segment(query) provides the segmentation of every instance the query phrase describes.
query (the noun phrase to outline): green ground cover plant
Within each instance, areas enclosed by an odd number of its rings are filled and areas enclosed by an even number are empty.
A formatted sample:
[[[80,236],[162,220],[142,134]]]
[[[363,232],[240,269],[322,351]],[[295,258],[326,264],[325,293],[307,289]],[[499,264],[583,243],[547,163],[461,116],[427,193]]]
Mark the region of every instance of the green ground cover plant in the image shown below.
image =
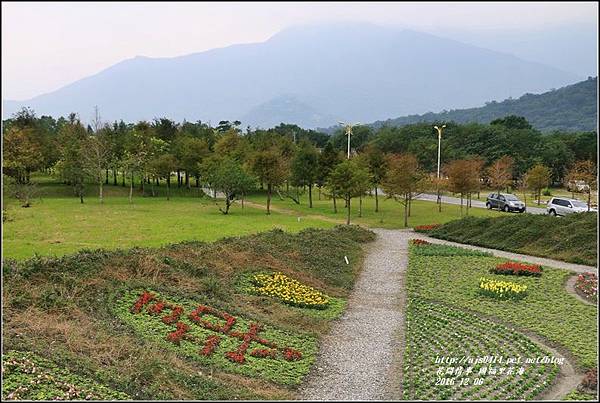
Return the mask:
[[[455,256],[451,257],[418,255],[411,249],[407,279],[408,297],[437,301],[458,309],[469,310],[487,316],[491,316],[508,325],[537,334],[573,358],[575,365],[582,369],[597,367],[597,330],[596,326],[597,308],[582,302],[567,292],[564,285],[572,273],[565,270],[543,267],[543,276],[539,277],[525,276],[519,277],[518,283],[527,286],[527,297],[521,300],[498,300],[479,294],[479,278],[484,277],[504,281],[507,276],[490,274],[490,270],[504,260],[498,258],[481,256]]]
[[[491,253],[477,250],[462,248],[449,245],[436,244],[428,243],[430,244],[415,245],[414,242],[411,246],[411,252],[416,255],[425,256],[444,256],[448,257],[453,256],[492,256]]]
[[[285,332],[271,326],[264,325],[240,316],[233,316],[213,306],[202,305],[199,300],[175,299],[152,292],[157,302],[144,304],[138,312],[131,312],[143,291],[137,290],[125,294],[115,305],[115,312],[118,317],[132,326],[138,335],[193,360],[197,360],[203,365],[249,376],[264,378],[279,384],[292,385],[300,383],[309,370],[314,360],[317,350],[316,337],[301,332]],[[176,319],[165,320],[165,317],[172,319],[167,314],[177,313],[173,309],[162,308],[162,312],[156,312],[157,304],[172,304],[183,309]],[[198,306],[205,307],[209,310],[201,316],[193,314]],[[253,327],[257,328],[256,334],[244,345]],[[297,359],[287,359],[286,352],[297,353]],[[203,326],[201,321],[208,321]],[[185,329],[178,334],[178,329]],[[237,352],[243,348],[244,352]]]
[[[9,400],[126,400],[130,398],[127,394],[115,391],[94,381],[72,373],[68,370],[57,366],[49,360],[44,359],[31,352],[11,351],[2,355],[2,372],[3,376],[2,389],[2,398]]]
[[[523,335],[507,327],[463,310],[439,303],[415,297],[408,300],[407,308],[406,327],[407,331],[404,358],[403,398],[413,400],[501,400],[534,399],[550,386],[560,370],[557,364],[539,364],[525,363],[526,358],[548,357],[552,355]],[[483,358],[490,356],[503,357],[503,361],[485,362]],[[509,359],[521,357],[523,361],[510,363]],[[453,358],[456,362],[447,362]]]
[[[492,218],[486,217],[467,217],[460,220],[451,221],[429,232],[428,235],[441,239],[544,257],[593,266],[597,265],[597,231],[596,227],[597,213],[582,213],[559,217],[554,217],[542,215],[522,214]]]
[[[22,351],[34,353],[60,367],[136,399],[178,400],[291,399],[296,392],[291,374],[301,375],[310,361],[282,361],[282,350],[272,363],[261,369],[252,365],[251,360],[270,363],[271,357],[260,358],[249,355],[257,347],[253,344],[245,364],[234,363],[222,355],[233,350],[234,339],[216,348],[214,357],[199,357],[198,353],[204,346],[182,340],[179,346],[166,339],[170,333],[183,334],[185,328],[175,322],[164,329],[161,318],[137,316],[117,309],[124,309],[135,290],[149,290],[171,302],[185,304],[186,314],[201,303],[239,319],[239,331],[245,332],[253,322],[264,327],[265,340],[276,339],[310,359],[316,348],[314,343],[329,330],[332,315],[305,315],[306,309],[289,306],[271,298],[246,294],[238,289],[238,279],[246,273],[261,271],[281,272],[323,292],[334,300],[345,301],[361,265],[363,244],[374,239],[374,233],[352,226],[331,229],[308,229],[295,233],[274,230],[254,235],[225,238],[213,243],[189,241],[157,248],[142,248],[107,250],[82,250],[76,254],[57,257],[40,256],[25,260],[5,260],[3,267],[3,352]],[[281,362],[288,367],[277,380],[274,369],[268,366]],[[191,332],[203,333],[203,329],[184,319]],[[237,370],[232,365],[242,365],[243,370]],[[292,359],[296,357],[293,351],[287,351]]]

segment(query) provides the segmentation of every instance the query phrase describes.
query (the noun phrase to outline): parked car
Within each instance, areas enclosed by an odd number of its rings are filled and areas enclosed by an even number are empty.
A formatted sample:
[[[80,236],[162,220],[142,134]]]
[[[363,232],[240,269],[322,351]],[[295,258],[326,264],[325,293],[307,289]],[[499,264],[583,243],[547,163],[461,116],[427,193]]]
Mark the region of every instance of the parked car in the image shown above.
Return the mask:
[[[587,203],[579,200],[557,197],[553,197],[548,201],[547,206],[547,211],[549,215],[556,216],[563,216],[568,214],[586,212],[588,211]],[[591,208],[590,211],[598,212],[596,208]]]
[[[505,212],[517,211],[522,213],[526,211],[526,207],[525,203],[521,202],[515,195],[510,194],[496,193],[491,193],[487,198],[486,203],[486,207],[489,209],[496,208]]]

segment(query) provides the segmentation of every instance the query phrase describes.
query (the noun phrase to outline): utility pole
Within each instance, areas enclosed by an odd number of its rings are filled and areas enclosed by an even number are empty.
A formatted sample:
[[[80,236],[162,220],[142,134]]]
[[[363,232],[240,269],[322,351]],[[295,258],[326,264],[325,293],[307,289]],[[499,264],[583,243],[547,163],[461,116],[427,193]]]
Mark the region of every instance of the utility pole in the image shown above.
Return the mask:
[[[360,125],[358,122],[353,124],[346,123],[342,122],[337,122],[341,125],[345,127],[347,138],[348,136],[347,145],[347,159],[350,159],[350,144],[352,132],[353,127]]]
[[[436,126],[433,127],[437,130],[438,136],[438,146],[437,169],[437,200],[439,212],[441,212],[441,205],[440,182],[440,168],[441,146],[441,139],[443,130],[446,126],[445,124],[440,127]]]

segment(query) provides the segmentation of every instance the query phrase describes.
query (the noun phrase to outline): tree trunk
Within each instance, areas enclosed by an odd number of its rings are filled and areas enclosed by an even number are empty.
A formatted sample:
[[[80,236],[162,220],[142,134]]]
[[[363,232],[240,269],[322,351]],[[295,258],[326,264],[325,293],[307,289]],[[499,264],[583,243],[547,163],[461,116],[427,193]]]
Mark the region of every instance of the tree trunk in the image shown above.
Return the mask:
[[[267,186],[267,215],[270,215],[270,207],[271,199],[272,185],[269,183]]]
[[[199,183],[199,175],[195,175],[196,184],[196,188],[199,188],[200,184]]]
[[[591,206],[591,186],[588,185],[588,192],[587,211],[590,212]]]
[[[321,198],[321,188],[319,185],[318,190],[318,199],[320,202]]]
[[[181,173],[180,169],[177,169],[177,177],[178,187],[181,187]]]
[[[100,203],[103,204],[103,185],[102,181],[99,181],[99,195]]]
[[[309,190],[309,208],[312,208],[313,207],[312,198],[312,185],[310,185],[308,186]]]
[[[106,168],[105,173],[106,174],[105,177],[105,184],[108,184],[109,182],[109,170],[110,169]]]
[[[352,200],[348,197],[346,198],[345,199],[347,207],[347,220],[346,224],[349,225],[350,225],[350,217],[351,213],[350,200]]]
[[[376,185],[375,190],[375,212],[378,212],[379,211],[378,204],[378,190]]]
[[[117,177],[117,173],[116,169],[111,170],[113,171],[113,186],[117,186],[118,182]]]
[[[541,202],[541,189],[539,189],[537,193],[537,205],[539,206]]]
[[[408,227],[408,216],[409,200],[409,196],[407,195],[405,195],[404,212],[404,226],[405,228]]]
[[[408,202],[408,215],[410,218],[411,214],[412,199],[412,195],[409,195]]]
[[[337,207],[335,193],[332,194],[333,198],[334,214],[337,214]]]
[[[359,218],[362,218],[362,195],[360,195],[359,198]]]
[[[133,179],[133,175],[132,173],[131,183],[130,181],[129,198],[129,202],[131,205],[132,201],[133,188],[134,186]]]
[[[166,179],[167,187],[167,200],[170,200],[170,174],[169,174]]]
[[[463,194],[461,191],[460,195],[461,203],[460,207],[461,205],[461,210],[460,208],[461,214],[461,218],[463,214]]]
[[[125,171],[123,171],[122,174],[122,187],[125,187]]]
[[[189,175],[187,171],[185,173],[185,185],[189,190],[190,188],[190,186]]]

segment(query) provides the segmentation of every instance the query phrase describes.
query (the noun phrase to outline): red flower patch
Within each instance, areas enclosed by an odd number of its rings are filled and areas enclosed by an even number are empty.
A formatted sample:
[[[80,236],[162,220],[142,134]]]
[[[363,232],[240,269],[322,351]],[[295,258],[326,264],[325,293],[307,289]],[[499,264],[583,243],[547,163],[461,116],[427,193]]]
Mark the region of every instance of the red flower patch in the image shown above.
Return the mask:
[[[176,330],[172,332],[167,335],[167,340],[172,342],[176,344],[179,344],[181,340],[185,335],[189,329],[188,325],[182,322],[177,322],[176,325]]]
[[[180,317],[183,312],[183,308],[180,306],[175,306],[169,305],[168,307],[172,309],[172,310],[171,314],[167,315],[162,318],[162,322],[166,324],[172,324],[178,321]]]
[[[249,352],[252,357],[277,359],[277,353],[281,351],[283,358],[288,361],[296,361],[302,359],[302,352],[286,347],[280,349],[274,342],[258,337],[261,327],[255,323],[250,324],[247,332],[233,331],[232,327],[236,324],[236,318],[228,313],[204,305],[200,305],[186,316],[194,323],[206,329],[228,337],[240,340],[241,342],[235,351],[226,352],[225,355],[230,361],[241,364],[245,363],[245,356],[252,342],[262,345],[267,348],[256,348]],[[162,322],[166,324],[175,324],[175,330],[167,334],[167,340],[178,345],[183,338],[193,342],[199,341],[193,335],[187,334],[191,326],[179,320],[184,313],[183,307],[157,300],[154,304],[150,305],[147,310],[148,315],[157,315],[163,313],[166,308],[171,309],[171,314],[162,317]],[[199,354],[206,356],[212,355],[220,344],[222,337],[214,334],[207,337]],[[143,292],[137,300],[131,310],[134,313],[140,313],[143,307],[151,301],[156,300],[156,296],[149,292]],[[215,319],[221,319],[224,323],[215,323]],[[207,320],[207,316],[213,316],[212,320]]]
[[[512,262],[508,261],[498,265],[494,268],[490,270],[491,273],[498,274],[517,275],[532,276],[541,276],[542,270],[539,265],[529,265],[517,262]]]
[[[295,361],[299,360],[303,357],[302,356],[301,352],[298,351],[291,348],[284,348],[283,351],[283,355],[285,360],[290,361]]]
[[[442,224],[428,224],[430,225],[425,225],[415,226],[414,229],[415,231],[419,231],[423,232],[430,231],[439,227]]]
[[[208,337],[205,344],[203,348],[200,352],[200,354],[207,356],[211,355],[219,344],[221,340],[219,336],[218,336],[213,335]]]
[[[420,246],[421,245],[430,245],[431,243],[425,240],[421,239],[413,239],[411,242],[412,245]]]
[[[149,306],[148,309],[148,313],[153,314],[158,314],[162,313],[162,312],[166,306],[166,304],[162,301],[160,301],[156,303]]]
[[[250,352],[251,356],[259,358],[276,358],[277,354],[277,350],[273,349],[255,349]]]
[[[154,294],[153,294],[149,292],[143,292],[134,304],[134,305],[131,310],[134,313],[139,313],[143,307],[145,305],[152,300],[156,299],[155,298]]]

